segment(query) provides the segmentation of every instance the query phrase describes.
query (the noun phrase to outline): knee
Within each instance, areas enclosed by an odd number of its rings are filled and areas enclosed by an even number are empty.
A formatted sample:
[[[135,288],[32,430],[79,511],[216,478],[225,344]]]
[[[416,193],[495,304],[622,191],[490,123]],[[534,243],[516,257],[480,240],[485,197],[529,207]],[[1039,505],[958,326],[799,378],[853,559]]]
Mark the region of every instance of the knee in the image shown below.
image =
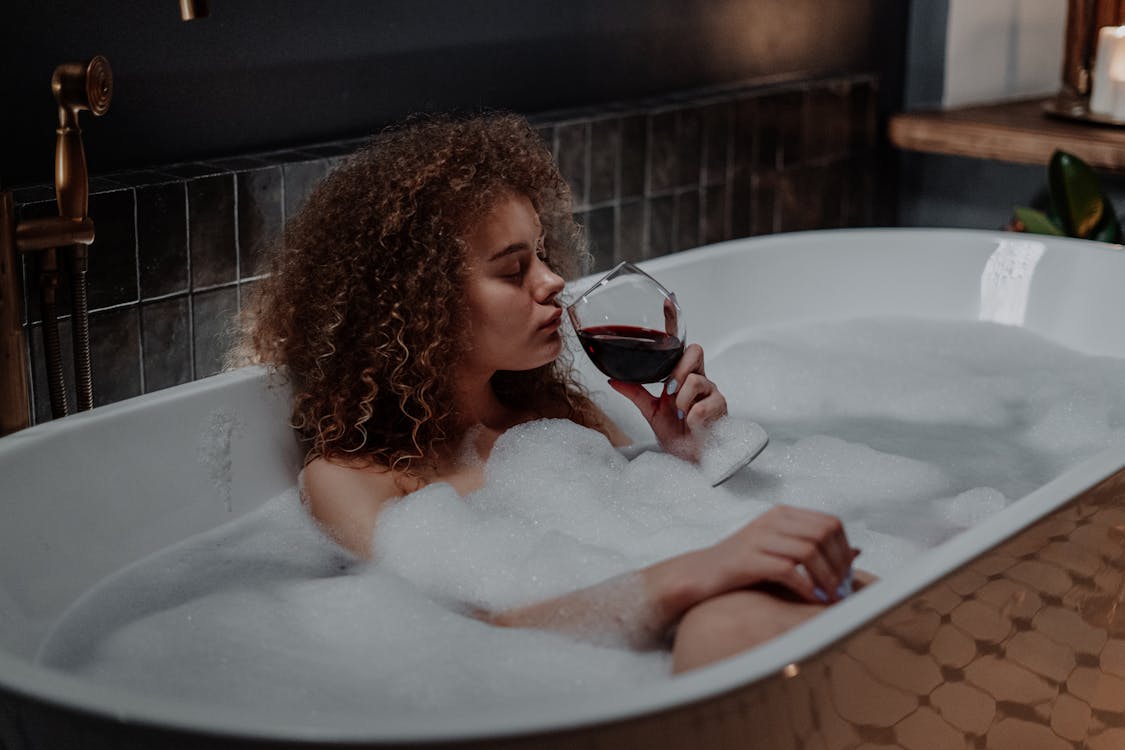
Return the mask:
[[[819,607],[785,602],[767,593],[747,590],[728,593],[701,603],[689,610],[680,621],[673,642],[673,671],[677,673],[703,666],[752,648],[778,635],[818,611]]]

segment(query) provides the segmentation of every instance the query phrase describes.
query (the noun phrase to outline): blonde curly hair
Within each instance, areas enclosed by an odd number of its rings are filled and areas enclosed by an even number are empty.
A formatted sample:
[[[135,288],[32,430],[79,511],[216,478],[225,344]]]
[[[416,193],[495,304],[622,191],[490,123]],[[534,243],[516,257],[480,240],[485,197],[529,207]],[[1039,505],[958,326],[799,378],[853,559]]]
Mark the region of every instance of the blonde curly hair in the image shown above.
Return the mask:
[[[523,118],[506,113],[469,117],[433,116],[413,118],[376,136],[317,186],[301,211],[286,226],[284,241],[271,258],[270,275],[259,283],[245,317],[236,357],[239,362],[262,362],[277,368],[292,386],[292,422],[306,448],[306,463],[318,457],[385,466],[412,476],[437,446],[462,438],[465,428],[456,415],[452,378],[464,353],[466,254],[465,236],[499,201],[514,193],[529,197],[543,224],[548,265],[566,279],[584,271],[588,258],[580,229],[573,219],[571,194],[543,140]],[[597,409],[573,379],[566,355],[552,363],[526,372],[498,372],[493,379],[493,389],[505,405],[600,428]]]

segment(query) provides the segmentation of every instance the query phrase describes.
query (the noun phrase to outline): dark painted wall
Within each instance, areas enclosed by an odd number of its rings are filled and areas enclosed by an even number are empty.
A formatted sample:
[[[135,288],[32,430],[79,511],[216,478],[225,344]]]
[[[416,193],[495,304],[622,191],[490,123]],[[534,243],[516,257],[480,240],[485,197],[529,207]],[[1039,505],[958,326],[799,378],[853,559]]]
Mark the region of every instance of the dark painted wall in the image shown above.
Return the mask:
[[[7,186],[51,181],[55,110],[48,83],[55,64],[105,54],[115,70],[116,94],[107,117],[82,119],[92,173],[249,152],[361,135],[415,110],[501,107],[529,113],[638,97],[762,77],[877,70],[882,75],[881,110],[886,113],[900,102],[907,10],[901,0],[479,0],[321,0],[313,1],[213,0],[210,18],[183,23],[175,0],[17,1],[0,28],[0,100],[3,104],[0,177]]]

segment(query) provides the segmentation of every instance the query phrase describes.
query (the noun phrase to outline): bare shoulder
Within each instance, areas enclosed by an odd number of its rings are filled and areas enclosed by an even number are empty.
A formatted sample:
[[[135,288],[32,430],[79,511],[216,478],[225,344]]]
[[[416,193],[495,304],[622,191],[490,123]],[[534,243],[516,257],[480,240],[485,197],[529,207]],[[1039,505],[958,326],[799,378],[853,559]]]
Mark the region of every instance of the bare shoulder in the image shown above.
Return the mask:
[[[302,475],[302,498],[314,519],[340,544],[361,557],[371,557],[371,542],[378,514],[387,502],[405,494],[398,473],[384,467],[356,467],[317,457],[306,466]]]
[[[632,440],[595,402],[589,401],[593,411],[592,423],[583,425],[600,432],[606,436],[614,447],[620,447],[632,444]],[[562,402],[540,409],[536,416],[544,418],[573,419],[570,411]]]
[[[606,435],[613,446],[618,447],[630,445],[633,441],[605,412],[595,405],[597,424],[593,427]]]

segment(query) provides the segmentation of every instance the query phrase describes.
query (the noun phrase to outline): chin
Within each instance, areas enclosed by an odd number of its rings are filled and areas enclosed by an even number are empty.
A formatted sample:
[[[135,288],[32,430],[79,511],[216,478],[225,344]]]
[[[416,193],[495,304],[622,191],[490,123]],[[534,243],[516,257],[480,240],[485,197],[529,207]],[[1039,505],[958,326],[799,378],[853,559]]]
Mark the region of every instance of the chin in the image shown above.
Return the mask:
[[[528,359],[521,368],[511,368],[520,371],[531,371],[551,364],[557,359],[561,352],[561,340],[558,344],[545,350],[542,356]]]

